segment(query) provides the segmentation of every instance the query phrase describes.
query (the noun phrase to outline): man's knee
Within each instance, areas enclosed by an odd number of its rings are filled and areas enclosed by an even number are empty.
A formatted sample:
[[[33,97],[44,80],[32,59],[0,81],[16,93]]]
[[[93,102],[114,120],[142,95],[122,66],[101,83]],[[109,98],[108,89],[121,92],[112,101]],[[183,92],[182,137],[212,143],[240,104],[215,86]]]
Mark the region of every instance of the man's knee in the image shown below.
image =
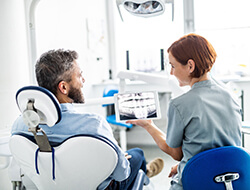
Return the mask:
[[[134,154],[141,155],[139,156],[144,157],[144,153],[142,149],[138,148],[133,148],[127,151],[129,155],[130,153],[131,155]]]

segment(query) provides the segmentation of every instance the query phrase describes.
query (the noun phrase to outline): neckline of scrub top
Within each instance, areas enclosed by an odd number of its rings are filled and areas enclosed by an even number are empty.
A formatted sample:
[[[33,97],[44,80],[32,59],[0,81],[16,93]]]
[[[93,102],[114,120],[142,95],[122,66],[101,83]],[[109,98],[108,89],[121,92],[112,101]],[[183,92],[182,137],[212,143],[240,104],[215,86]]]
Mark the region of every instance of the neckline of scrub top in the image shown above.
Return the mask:
[[[194,83],[192,87],[192,90],[194,88],[201,87],[209,85],[213,84],[211,83],[213,82],[209,79],[207,80],[206,80]]]

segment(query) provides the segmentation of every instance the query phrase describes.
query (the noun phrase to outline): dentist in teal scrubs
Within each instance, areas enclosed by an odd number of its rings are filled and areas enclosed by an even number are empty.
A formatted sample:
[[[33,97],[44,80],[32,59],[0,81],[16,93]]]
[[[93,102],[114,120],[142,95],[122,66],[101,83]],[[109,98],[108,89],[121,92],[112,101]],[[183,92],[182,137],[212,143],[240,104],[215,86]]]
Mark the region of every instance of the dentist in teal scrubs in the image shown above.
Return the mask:
[[[169,175],[172,178],[170,190],[182,190],[181,176],[185,165],[190,158],[199,153],[206,150],[218,147],[227,146],[241,146],[241,109],[228,90],[217,82],[209,77],[209,72],[214,64],[216,59],[217,55],[212,45],[202,36],[195,34],[188,34],[176,41],[168,48],[169,60],[171,67],[170,74],[175,76],[179,82],[179,86],[190,86],[191,88],[188,92],[174,99],[169,102],[167,134],[163,132],[150,120],[146,120],[128,121],[128,123],[136,124],[146,129],[153,138],[161,150],[168,154],[175,160],[180,161],[179,164],[173,167]]]

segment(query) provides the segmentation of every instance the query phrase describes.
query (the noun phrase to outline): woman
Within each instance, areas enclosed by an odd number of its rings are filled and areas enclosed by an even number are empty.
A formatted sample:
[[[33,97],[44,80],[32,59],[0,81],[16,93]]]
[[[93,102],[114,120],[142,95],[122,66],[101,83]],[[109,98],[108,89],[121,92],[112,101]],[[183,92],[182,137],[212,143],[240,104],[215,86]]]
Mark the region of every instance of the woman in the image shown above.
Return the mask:
[[[184,167],[188,160],[196,154],[205,150],[223,146],[227,146],[231,145],[236,146],[241,146],[241,134],[240,130],[241,124],[241,111],[239,106],[228,91],[209,77],[209,73],[216,59],[217,54],[211,44],[203,37],[196,34],[188,34],[176,41],[168,48],[169,58],[169,63],[171,66],[171,70],[170,74],[175,76],[178,80],[180,86],[184,86],[188,85],[192,88],[188,92],[174,99],[169,102],[167,136],[151,121],[147,120],[127,121],[130,123],[138,125],[146,129],[153,138],[159,147],[166,153],[176,160],[181,161],[178,165],[172,168],[169,176],[173,178],[171,182],[171,190],[182,189],[181,176]]]

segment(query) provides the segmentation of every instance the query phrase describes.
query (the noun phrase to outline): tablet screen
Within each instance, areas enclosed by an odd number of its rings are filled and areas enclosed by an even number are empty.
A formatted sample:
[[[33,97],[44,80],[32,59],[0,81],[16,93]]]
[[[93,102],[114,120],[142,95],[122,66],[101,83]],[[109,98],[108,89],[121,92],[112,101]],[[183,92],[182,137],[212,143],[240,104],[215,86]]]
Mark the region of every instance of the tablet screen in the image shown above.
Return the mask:
[[[115,104],[116,120],[119,121],[133,120],[140,119],[159,119],[161,116],[159,104],[158,93],[155,91],[149,91],[145,92],[133,92],[119,93],[115,95]]]

